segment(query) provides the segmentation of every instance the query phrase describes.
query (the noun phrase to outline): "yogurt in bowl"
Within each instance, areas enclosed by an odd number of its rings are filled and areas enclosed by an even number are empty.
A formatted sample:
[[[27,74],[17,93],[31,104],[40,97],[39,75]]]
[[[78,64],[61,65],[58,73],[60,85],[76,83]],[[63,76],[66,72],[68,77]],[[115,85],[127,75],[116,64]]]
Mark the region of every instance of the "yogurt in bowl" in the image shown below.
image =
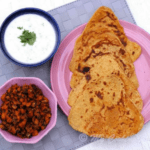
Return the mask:
[[[24,66],[37,66],[42,64],[49,60],[49,59],[53,57],[54,53],[56,52],[60,42],[60,33],[59,28],[56,22],[52,16],[51,16],[46,12],[39,9],[32,8],[28,8],[26,9],[22,9],[15,12],[8,17],[4,22],[1,29],[1,40],[2,50],[7,57],[8,58],[15,63]]]
[[[4,37],[4,40],[7,51],[11,57],[12,57],[16,60],[22,63],[30,64],[32,63],[34,64],[44,60],[51,54],[55,46],[56,42],[56,34],[54,29],[52,25],[44,18],[38,15],[32,14],[27,14],[18,17],[11,22],[6,29]],[[36,40],[33,44],[33,45],[26,44],[24,47],[22,42],[21,44],[19,37],[25,29],[26,30],[36,33]]]

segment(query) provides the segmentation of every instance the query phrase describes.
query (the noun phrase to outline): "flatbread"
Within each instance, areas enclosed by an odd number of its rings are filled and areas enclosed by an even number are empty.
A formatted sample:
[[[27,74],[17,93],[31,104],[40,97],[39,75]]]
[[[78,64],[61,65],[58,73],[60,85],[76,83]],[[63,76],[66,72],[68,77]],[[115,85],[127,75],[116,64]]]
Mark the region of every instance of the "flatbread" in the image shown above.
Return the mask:
[[[84,54],[83,47],[88,46],[88,43],[92,35],[97,33],[99,35],[103,33],[110,32],[111,32],[117,36],[126,49],[126,51],[130,54],[131,60],[135,61],[140,55],[141,53],[141,49],[139,45],[130,41],[126,36],[123,28],[120,24],[118,19],[110,8],[103,6],[102,6],[96,11],[87,24],[82,34],[79,38],[76,43],[74,51],[74,55],[80,55],[82,59],[82,57]],[[77,59],[72,59],[71,63],[70,64],[70,69],[72,72],[76,70],[75,69],[72,65],[75,63],[78,63],[78,59],[79,57],[75,58]],[[76,45],[80,44],[77,47]],[[77,52],[79,51],[80,53]]]
[[[138,81],[136,77],[134,66],[128,52],[126,52],[119,39],[116,35],[112,34],[113,33],[105,32],[107,33],[97,34],[93,33],[91,36],[91,37],[88,42],[88,46],[87,46],[83,48],[84,52],[84,54],[80,59],[80,52],[76,54],[78,55],[73,55],[73,56],[72,60],[77,59],[78,59],[78,63],[75,63],[70,66],[75,69],[76,70],[72,73],[77,75],[75,76],[77,76],[74,80],[74,75],[72,77],[70,84],[72,89],[73,88],[77,86],[76,85],[80,82],[80,80],[87,70],[83,69],[85,68],[92,67],[93,63],[88,63],[88,59],[96,59],[97,56],[101,56],[109,54],[110,55],[115,59],[120,66],[120,67],[124,72],[127,77],[130,78],[130,79],[137,89],[138,87]],[[80,44],[80,41],[79,44],[78,43],[77,48]],[[78,80],[77,78],[78,76]],[[76,50],[76,47],[75,48]]]
[[[112,10],[106,7],[100,7],[94,14],[86,26],[83,32],[76,41],[75,45],[72,59],[70,63],[69,70],[73,73],[70,84],[72,89],[69,95],[68,99],[68,103],[71,107],[71,109],[68,117],[69,123],[73,129],[84,133],[90,136],[108,138],[124,138],[135,134],[139,132],[142,128],[144,124],[144,120],[141,112],[143,105],[141,97],[137,89],[139,85],[136,75],[133,62],[140,56],[141,52],[140,46],[136,43],[130,41],[126,36],[123,29],[114,13],[113,14]]]
[[[126,36],[124,32],[123,28],[120,24],[118,19],[110,8],[103,6],[102,6],[96,11],[87,24],[82,34],[80,35],[76,41],[73,54],[72,60],[71,60],[69,68],[71,72],[75,73],[78,69],[80,63],[84,63],[85,57],[87,57],[89,56],[91,52],[91,48],[93,47],[93,41],[96,41],[94,40],[101,42],[101,35],[108,34],[106,33],[111,33],[117,36],[120,41],[120,42],[119,46],[123,47],[124,47],[125,52],[129,54],[129,56],[127,59],[129,63],[132,63],[133,62],[140,56],[141,52],[141,47],[136,43],[130,41]],[[136,87],[138,88],[138,81],[137,81],[135,76],[135,72],[133,72],[133,76],[131,77]],[[76,84],[71,84],[71,87],[74,88]],[[73,83],[72,80],[71,83]],[[130,56],[130,61],[129,59]]]
[[[133,42],[132,43],[129,39],[127,42],[126,48],[128,52],[129,53],[131,58],[133,62],[137,60],[137,57],[138,59],[141,54],[141,48],[137,43]]]
[[[97,79],[96,81],[92,82],[88,82],[83,88],[81,93],[76,101],[75,105],[71,108],[70,113],[68,117],[69,123],[72,127],[72,128],[76,130],[84,133],[90,136],[108,138],[124,138],[135,134],[141,130],[143,126],[144,122],[143,118],[139,111],[138,110],[129,99],[126,98],[125,84],[124,83],[119,76],[113,74],[109,76],[104,76]],[[77,98],[72,96],[72,99]]]
[[[95,59],[89,58],[87,62],[88,63],[92,66],[89,71],[89,72],[84,75],[86,76],[84,76],[76,87],[77,88],[73,88],[70,93],[68,99],[68,103],[71,107],[74,105],[76,105],[76,101],[81,93],[84,86],[86,86],[87,82],[96,82],[97,79],[104,76],[108,76],[112,74],[118,74],[118,75],[122,80],[124,82],[126,93],[127,98],[131,100],[131,101],[140,112],[142,112],[141,111],[143,107],[143,102],[139,93],[136,88],[124,73],[120,68],[120,67],[113,57],[112,56],[108,54],[109,55],[97,56]],[[73,77],[78,79],[78,76],[76,75],[77,76],[73,75],[76,77]],[[72,96],[74,97],[76,98],[72,98]]]

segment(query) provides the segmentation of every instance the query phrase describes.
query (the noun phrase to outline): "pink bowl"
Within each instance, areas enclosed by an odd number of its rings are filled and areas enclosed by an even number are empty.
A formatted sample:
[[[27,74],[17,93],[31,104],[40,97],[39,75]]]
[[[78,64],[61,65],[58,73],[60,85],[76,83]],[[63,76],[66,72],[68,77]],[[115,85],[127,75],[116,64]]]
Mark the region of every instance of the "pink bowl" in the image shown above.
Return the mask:
[[[28,138],[22,139],[20,138],[11,134],[8,132],[1,129],[0,130],[0,134],[8,141],[14,143],[25,143],[32,144],[36,143],[40,140],[55,126],[57,117],[57,99],[54,93],[47,87],[43,81],[37,78],[33,77],[16,77],[18,78],[13,78],[9,80],[3,85],[0,88],[0,97],[6,92],[6,90],[14,84],[22,85],[27,84],[34,84],[38,86],[42,91],[45,97],[47,97],[49,100],[49,105],[51,109],[52,116],[50,121],[46,128],[44,130],[40,131],[38,135],[36,136],[31,137],[33,138],[27,139]],[[1,107],[2,102],[0,98],[0,105]],[[1,119],[0,121],[1,123]]]

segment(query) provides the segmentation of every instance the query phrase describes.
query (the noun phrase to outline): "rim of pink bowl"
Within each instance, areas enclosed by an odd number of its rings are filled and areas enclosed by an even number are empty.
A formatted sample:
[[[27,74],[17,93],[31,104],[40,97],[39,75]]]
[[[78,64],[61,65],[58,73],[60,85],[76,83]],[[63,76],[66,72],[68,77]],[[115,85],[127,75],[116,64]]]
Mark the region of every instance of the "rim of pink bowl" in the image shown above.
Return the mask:
[[[52,116],[53,118],[53,120],[50,120],[49,124],[51,123],[51,126],[48,127],[50,128],[47,128],[48,126],[43,130],[39,132],[39,134],[36,136],[31,137],[33,138],[28,139],[26,138],[22,139],[9,133],[8,132],[1,129],[0,128],[0,133],[3,137],[3,138],[9,142],[14,143],[19,143],[34,144],[41,140],[45,135],[47,135],[50,130],[56,125],[57,115],[57,99],[55,95],[52,91],[41,79],[34,77],[14,77],[7,81],[1,86],[0,87],[0,91],[4,88],[5,88],[6,85],[9,84],[15,80],[26,80],[24,81],[28,80],[32,81],[29,84],[31,84],[33,80],[34,81],[33,84],[38,85],[35,83],[40,83],[38,84],[42,86],[42,88],[38,86],[42,91],[44,94],[44,91],[42,90],[46,89],[46,91],[50,93],[50,94],[53,98],[53,104],[54,108],[50,107],[51,108],[51,112],[53,112]],[[6,133],[2,133],[5,132],[7,133],[5,134],[10,134],[10,136],[13,136],[18,139],[17,140],[10,137],[6,137],[8,136],[4,134]],[[41,132],[43,131],[45,132],[41,135],[40,136],[40,132]],[[8,89],[7,87],[6,91]],[[52,124],[51,121],[52,121],[53,121]],[[49,99],[48,97],[49,102],[51,99],[49,101]],[[16,83],[18,83],[17,81]],[[15,84],[14,82],[13,84]],[[29,83],[25,83],[27,84]],[[50,103],[49,104],[50,106]]]

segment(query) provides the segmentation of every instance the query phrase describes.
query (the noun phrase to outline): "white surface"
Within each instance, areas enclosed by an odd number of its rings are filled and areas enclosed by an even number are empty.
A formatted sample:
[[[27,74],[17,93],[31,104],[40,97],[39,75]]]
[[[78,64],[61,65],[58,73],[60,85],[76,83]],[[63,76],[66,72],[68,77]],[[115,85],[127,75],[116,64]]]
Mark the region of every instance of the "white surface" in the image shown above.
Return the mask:
[[[25,7],[34,7],[42,9],[46,11],[49,11],[50,10],[66,4],[72,2],[76,0],[0,0],[0,25],[7,16],[14,11]]]
[[[148,32],[150,33],[150,0],[126,0],[129,6],[133,16],[134,16],[135,22],[136,20],[137,25],[144,29]]]
[[[97,141],[80,148],[77,150],[149,150],[150,148],[150,122],[148,123],[147,123],[139,133],[129,138],[123,139],[116,139],[112,140],[108,139],[101,139]],[[75,0],[0,0],[0,24],[8,14],[12,13],[11,12],[23,7],[37,7],[43,9],[47,11],[51,9],[55,8],[61,5],[74,1]],[[127,0],[128,4],[138,26],[139,26],[146,30],[146,31],[150,33],[150,0]]]

